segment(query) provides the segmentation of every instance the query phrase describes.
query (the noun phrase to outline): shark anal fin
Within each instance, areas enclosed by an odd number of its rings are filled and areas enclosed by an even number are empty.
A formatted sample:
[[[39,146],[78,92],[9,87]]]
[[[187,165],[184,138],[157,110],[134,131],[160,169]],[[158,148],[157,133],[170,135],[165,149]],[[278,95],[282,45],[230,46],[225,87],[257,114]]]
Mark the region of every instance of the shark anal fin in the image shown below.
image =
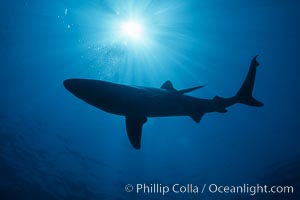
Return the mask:
[[[212,99],[215,100],[215,108],[216,112],[222,113],[226,113],[227,111],[227,110],[222,102],[226,100],[225,99],[221,97],[217,96],[216,96]]]
[[[198,114],[194,114],[189,116],[197,123],[199,123],[201,120],[204,114],[202,113]]]
[[[130,142],[135,149],[140,149],[141,145],[141,141],[142,129],[144,123],[146,123],[147,119],[146,117],[134,116],[126,116],[126,128],[128,137],[130,141]]]

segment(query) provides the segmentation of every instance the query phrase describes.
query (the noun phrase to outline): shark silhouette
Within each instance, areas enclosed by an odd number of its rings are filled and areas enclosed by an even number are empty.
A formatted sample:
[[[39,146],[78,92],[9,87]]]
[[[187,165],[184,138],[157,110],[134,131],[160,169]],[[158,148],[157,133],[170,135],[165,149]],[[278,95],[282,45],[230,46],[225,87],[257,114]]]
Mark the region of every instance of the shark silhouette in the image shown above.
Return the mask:
[[[125,116],[126,120],[126,128],[129,140],[133,147],[140,150],[141,144],[142,127],[147,121],[147,117],[181,116],[189,116],[198,124],[205,113],[216,112],[223,113],[227,112],[226,108],[237,103],[241,103],[246,105],[259,107],[264,105],[252,96],[256,73],[256,69],[259,64],[256,59],[256,55],[252,60],[248,73],[241,87],[238,91],[235,96],[227,98],[216,96],[212,99],[202,99],[189,96],[184,94],[203,87],[201,86],[180,90],[176,90],[168,79],[160,88],[153,88],[137,86],[130,86],[97,80],[83,79],[68,79],[63,82],[65,88],[77,97],[89,104],[109,113]]]

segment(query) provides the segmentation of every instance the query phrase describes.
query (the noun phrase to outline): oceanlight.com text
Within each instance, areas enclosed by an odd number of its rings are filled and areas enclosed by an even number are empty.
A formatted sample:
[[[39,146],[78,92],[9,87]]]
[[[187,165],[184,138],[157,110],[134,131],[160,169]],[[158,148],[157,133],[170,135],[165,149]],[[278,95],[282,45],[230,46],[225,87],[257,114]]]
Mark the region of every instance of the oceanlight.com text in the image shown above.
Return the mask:
[[[209,184],[205,184],[199,185],[190,183],[188,184],[181,184],[177,183],[168,185],[167,184],[155,183],[151,184],[143,183],[139,183],[134,185],[128,183],[125,187],[125,192],[134,192],[138,194],[151,194],[166,195],[170,193],[179,194],[195,194],[193,195],[200,194],[208,193],[215,194],[242,194],[249,195],[253,196],[259,194],[294,194],[294,186],[276,186],[255,184],[255,185],[246,184],[238,185],[227,185]]]

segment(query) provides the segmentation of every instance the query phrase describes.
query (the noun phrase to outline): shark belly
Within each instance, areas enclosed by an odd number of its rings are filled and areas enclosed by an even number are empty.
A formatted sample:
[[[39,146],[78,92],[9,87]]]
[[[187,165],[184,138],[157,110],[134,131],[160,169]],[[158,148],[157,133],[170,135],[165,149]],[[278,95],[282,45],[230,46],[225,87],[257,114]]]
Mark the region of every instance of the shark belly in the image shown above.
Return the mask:
[[[157,90],[153,90],[146,88],[136,88],[133,87],[129,88],[123,88],[123,90],[117,90],[108,94],[105,95],[106,98],[97,97],[94,96],[95,100],[91,102],[86,102],[104,111],[115,114],[119,115],[128,116],[136,116],[153,117],[176,116],[181,116],[188,115],[187,110],[184,105],[184,101],[175,95],[171,95],[165,91]]]

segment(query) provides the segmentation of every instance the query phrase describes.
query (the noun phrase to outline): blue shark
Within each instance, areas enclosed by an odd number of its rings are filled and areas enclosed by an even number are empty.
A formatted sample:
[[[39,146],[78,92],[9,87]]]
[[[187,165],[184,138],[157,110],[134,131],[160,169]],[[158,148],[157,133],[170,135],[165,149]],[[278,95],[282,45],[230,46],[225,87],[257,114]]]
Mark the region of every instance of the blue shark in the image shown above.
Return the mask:
[[[224,113],[228,111],[226,108],[238,103],[244,104],[249,106],[260,107],[264,105],[252,96],[256,74],[256,71],[259,64],[256,56],[252,59],[248,73],[243,83],[240,88],[234,96],[227,98],[216,96],[212,99],[203,99],[190,96],[185,94],[205,86],[200,86],[179,90],[175,89],[169,80],[164,83],[160,88],[156,88],[137,86],[132,86],[108,82],[100,80],[84,79],[74,78],[65,80],[63,83],[65,88],[78,98],[89,104],[106,112],[118,115],[125,116],[127,134],[130,142],[135,149],[141,149],[142,126],[147,122],[147,118],[152,117],[183,116],[190,116],[195,122],[199,123],[204,114],[214,112]]]

